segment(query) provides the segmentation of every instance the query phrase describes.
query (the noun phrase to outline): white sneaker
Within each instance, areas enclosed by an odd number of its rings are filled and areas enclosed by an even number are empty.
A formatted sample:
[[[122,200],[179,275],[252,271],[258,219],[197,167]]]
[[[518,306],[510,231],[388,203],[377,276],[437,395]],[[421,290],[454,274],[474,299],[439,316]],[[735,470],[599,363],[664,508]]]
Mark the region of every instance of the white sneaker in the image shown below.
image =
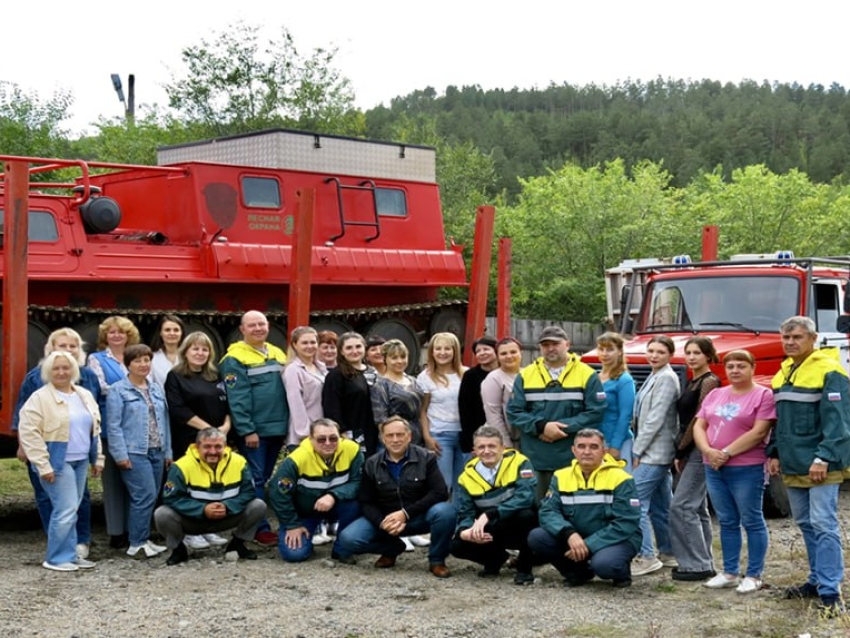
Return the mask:
[[[703,587],[714,589],[730,588],[738,586],[738,579],[735,575],[731,577],[724,573],[719,573],[707,581],[703,583]]]
[[[228,540],[219,535],[215,533],[208,533],[203,535],[203,537],[207,543],[211,546],[216,547],[223,546],[227,544]]]
[[[78,558],[83,559],[88,559],[90,549],[88,544],[82,543],[76,544],[76,554]]]
[[[86,560],[88,559],[78,557],[74,563],[78,569],[92,569],[96,567],[96,563],[92,561]]]
[[[414,545],[411,540],[410,537],[400,537],[403,542],[405,546],[405,552],[411,552],[415,551],[415,549]]]
[[[54,564],[44,561],[41,566],[49,570],[65,572],[77,571],[80,568],[74,563],[68,562],[64,563]]]
[[[761,589],[763,585],[762,579],[751,577],[746,577],[737,585],[736,592],[740,594],[746,594],[753,593]]]
[[[141,551],[143,551],[144,555],[149,558],[153,557],[161,553],[166,551],[166,547],[157,545],[148,539],[144,545],[136,546],[131,545],[126,552],[128,556],[134,557]]]
[[[184,542],[186,546],[190,549],[197,550],[210,549],[210,544],[207,540],[204,535],[185,535],[184,538]]]
[[[312,537],[312,545],[321,545],[329,543],[334,540],[327,532],[327,523],[322,522],[316,528]]]
[[[638,556],[632,560],[631,567],[631,572],[632,576],[639,576],[648,574],[659,570],[663,568],[663,564],[656,556],[644,557]]]
[[[416,547],[426,547],[430,546],[431,542],[429,537],[424,536],[420,535],[415,535],[408,537],[410,542]]]

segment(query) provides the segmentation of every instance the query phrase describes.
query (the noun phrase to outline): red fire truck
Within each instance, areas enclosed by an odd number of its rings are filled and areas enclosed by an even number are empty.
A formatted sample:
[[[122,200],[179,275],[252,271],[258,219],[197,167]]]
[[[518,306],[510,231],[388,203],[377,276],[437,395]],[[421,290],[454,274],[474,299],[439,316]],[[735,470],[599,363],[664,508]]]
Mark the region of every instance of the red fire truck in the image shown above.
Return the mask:
[[[639,386],[651,372],[645,354],[648,341],[655,335],[663,334],[672,338],[677,347],[670,364],[684,382],[688,379],[683,350],[685,341],[695,335],[710,337],[721,359],[730,350],[747,349],[756,358],[756,381],[768,385],[785,357],[779,337],[779,326],[784,319],[798,314],[813,318],[819,330],[819,345],[838,347],[844,367],[850,369],[850,307],[848,284],[850,277],[850,257],[796,257],[789,251],[766,254],[735,255],[728,260],[718,260],[716,254],[717,228],[705,228],[703,261],[693,263],[686,255],[670,259],[629,260],[606,273],[609,317],[617,330],[630,336],[625,348],[630,371]],[[595,349],[582,357],[584,361],[599,366]],[[725,381],[723,365],[714,365],[711,369]],[[780,511],[787,508],[780,495],[775,495]]]
[[[421,343],[432,333],[447,330],[463,334],[468,318],[476,332],[483,332],[493,228],[493,207],[478,208],[472,278],[468,280],[461,246],[446,246],[433,148],[284,130],[270,131],[159,149],[157,166],[131,166],[72,160],[2,157],[4,177],[0,182],[0,273],[3,289],[1,434],[8,434],[9,410],[26,370],[40,358],[48,331],[65,325],[77,329],[92,348],[100,320],[113,313],[130,317],[148,338],[159,317],[166,312],[180,316],[191,330],[201,329],[211,336],[219,354],[238,334],[240,314],[249,309],[265,311],[271,322],[270,341],[284,346],[288,329],[308,322],[320,329],[351,330],[403,339],[411,351],[411,361],[417,363]],[[468,286],[473,282],[470,303],[441,300],[441,287]]]

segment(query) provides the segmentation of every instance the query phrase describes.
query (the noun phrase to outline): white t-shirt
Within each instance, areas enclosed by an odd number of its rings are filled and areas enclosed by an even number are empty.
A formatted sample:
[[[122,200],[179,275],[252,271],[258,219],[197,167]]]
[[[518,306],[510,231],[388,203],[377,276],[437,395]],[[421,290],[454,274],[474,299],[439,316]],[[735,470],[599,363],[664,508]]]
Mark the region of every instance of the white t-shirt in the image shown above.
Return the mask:
[[[440,432],[453,432],[461,430],[459,412],[458,398],[461,379],[457,373],[450,373],[446,375],[449,385],[438,384],[432,379],[427,370],[423,370],[417,377],[417,387],[424,393],[430,395],[429,404],[427,410],[431,433]]]

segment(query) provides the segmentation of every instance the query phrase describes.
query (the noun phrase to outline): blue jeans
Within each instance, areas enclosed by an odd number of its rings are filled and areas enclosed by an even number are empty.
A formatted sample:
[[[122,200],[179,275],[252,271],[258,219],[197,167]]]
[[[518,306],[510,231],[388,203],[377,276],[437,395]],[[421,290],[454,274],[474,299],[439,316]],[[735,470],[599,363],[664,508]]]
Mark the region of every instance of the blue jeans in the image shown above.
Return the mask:
[[[759,578],[763,572],[768,545],[768,531],[763,514],[764,464],[742,466],[724,466],[717,470],[705,465],[705,475],[707,488],[720,528],[720,539],[723,558],[723,569],[726,574],[738,575],[740,571],[740,559],[742,544],[742,526],[747,533],[747,566],[745,576]]]
[[[332,552],[340,554],[340,533],[358,518],[361,512],[359,502],[355,500],[343,500],[337,502],[331,510],[323,514],[317,513],[317,518],[311,518],[301,521],[301,525],[308,530],[309,536],[302,536],[302,543],[300,548],[296,549],[287,548],[285,540],[286,532],[282,525],[278,533],[278,548],[282,559],[287,562],[301,562],[307,560],[313,553],[313,546],[312,537],[316,529],[323,520],[331,521],[338,520],[337,537],[333,545]]]
[[[836,597],[840,595],[840,583],[843,578],[843,557],[839,525],[837,515],[838,505],[839,483],[805,488],[788,487],[787,491],[793,516],[802,533],[807,552],[810,571],[808,582],[817,586],[820,597]]]
[[[153,512],[162,481],[164,466],[164,453],[160,448],[152,449],[145,454],[130,453],[128,456],[132,466],[129,470],[121,470],[121,478],[126,486],[130,503],[128,524],[129,540],[131,546],[142,546],[149,540],[150,535]]]
[[[464,454],[460,448],[460,431],[453,432],[444,432],[432,433],[432,438],[440,445],[441,453],[437,460],[439,470],[443,477],[449,492],[453,495],[456,491],[454,488],[461,473],[464,467]]]
[[[602,548],[592,554],[588,561],[578,562],[567,559],[564,555],[569,548],[564,538],[557,538],[544,529],[539,527],[532,530],[528,537],[528,545],[536,557],[552,564],[565,579],[576,582],[591,580],[594,575],[602,579],[609,579],[615,582],[629,581],[631,579],[630,564],[636,552],[631,543],[622,542]]]
[[[273,471],[284,442],[284,436],[259,437],[259,444],[257,448],[247,448],[244,444],[244,439],[239,443],[240,453],[247,459],[253,478],[256,497],[265,501],[266,497],[265,490],[266,484]],[[270,531],[271,527],[268,520],[264,518],[258,526],[257,532]]]
[[[427,556],[430,564],[444,564],[450,549],[450,543],[456,526],[456,510],[448,501],[432,506],[427,513],[409,520],[404,530],[404,535],[431,534],[431,542]],[[369,553],[395,557],[404,552],[405,546],[399,537],[391,535],[376,527],[366,517],[360,517],[338,535],[339,555],[345,557],[357,554]]]
[[[633,473],[635,483],[641,505],[641,518],[640,522],[642,537],[640,556],[645,557],[652,557],[656,554],[653,542],[653,530],[658,552],[672,554],[672,547],[669,532],[668,523],[670,506],[672,498],[672,475],[669,465],[659,465],[644,463],[640,463]]]
[[[46,534],[48,530],[52,509],[50,499],[42,486],[38,473],[32,464],[27,462],[29,478],[35,493],[35,499],[40,519]],[[77,543],[89,544],[91,540],[91,499],[87,481],[83,493],[83,498],[78,510],[76,527],[77,537]]]
[[[47,531],[48,541],[45,561],[53,565],[77,561],[76,551],[77,537],[76,527],[77,514],[85,487],[89,465],[88,459],[77,461],[65,462],[62,469],[54,472],[54,481],[50,483],[40,478],[41,484],[50,501],[52,508]]]

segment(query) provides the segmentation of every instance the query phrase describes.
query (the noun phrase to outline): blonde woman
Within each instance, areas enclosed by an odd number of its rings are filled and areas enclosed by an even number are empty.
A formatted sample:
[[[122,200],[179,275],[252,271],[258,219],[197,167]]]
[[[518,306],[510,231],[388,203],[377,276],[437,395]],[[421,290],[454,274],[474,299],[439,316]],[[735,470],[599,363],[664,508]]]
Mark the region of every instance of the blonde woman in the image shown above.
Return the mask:
[[[290,339],[290,360],[282,373],[289,409],[289,425],[287,437],[287,445],[290,450],[295,449],[309,434],[310,423],[323,417],[322,394],[327,371],[325,364],[318,360],[318,333],[313,327],[301,326],[292,331]]]
[[[56,571],[71,571],[92,568],[96,565],[78,555],[76,526],[78,509],[82,500],[90,465],[93,477],[99,475],[104,463],[99,436],[100,424],[100,412],[93,395],[87,390],[75,384],[79,379],[79,364],[71,353],[58,350],[48,354],[41,367],[41,377],[45,384],[33,393],[24,405],[20,413],[19,430],[20,442],[27,457],[36,469],[43,489],[48,495],[52,508],[47,531],[48,545],[43,567]]]
[[[465,370],[461,362],[460,344],[455,334],[443,332],[435,334],[430,341],[427,348],[427,366],[417,377],[417,385],[424,394],[420,414],[424,444],[437,455],[439,469],[450,492],[464,468],[463,455],[460,445],[461,428],[458,399],[461,380]]]

